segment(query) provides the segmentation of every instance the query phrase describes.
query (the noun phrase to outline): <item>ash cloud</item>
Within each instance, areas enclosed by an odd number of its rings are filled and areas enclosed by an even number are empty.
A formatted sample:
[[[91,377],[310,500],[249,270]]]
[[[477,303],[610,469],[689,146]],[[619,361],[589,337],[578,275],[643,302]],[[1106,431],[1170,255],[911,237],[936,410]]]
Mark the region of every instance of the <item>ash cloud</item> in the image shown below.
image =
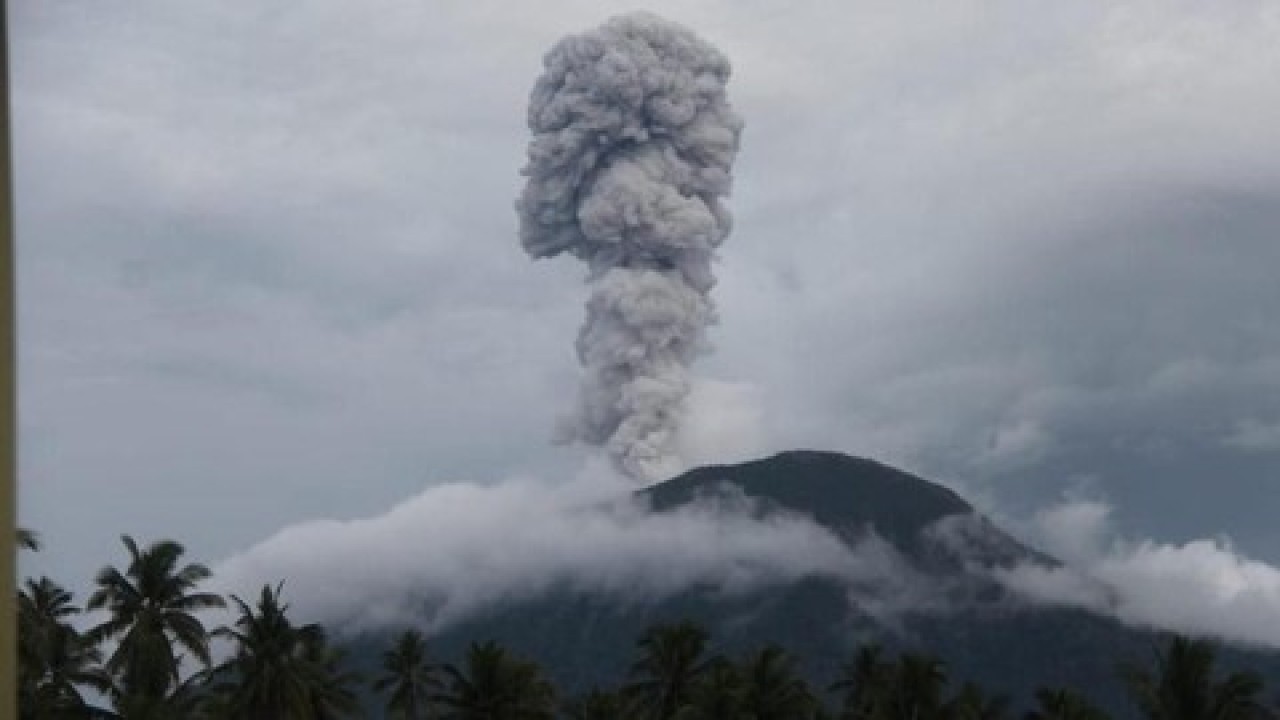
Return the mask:
[[[712,259],[731,229],[730,214],[722,202],[730,188],[730,172],[743,124],[727,102],[725,88],[731,69],[725,56],[685,28],[650,14],[637,13],[614,18],[598,29],[561,39],[544,58],[545,70],[533,89],[527,120],[533,133],[523,174],[529,179],[517,203],[521,244],[534,259],[568,253],[586,262],[591,292],[575,349],[585,370],[576,411],[559,424],[558,440],[603,446],[621,472],[639,480],[656,479],[675,470],[679,428],[690,386],[688,367],[706,346],[705,331],[714,320]]]

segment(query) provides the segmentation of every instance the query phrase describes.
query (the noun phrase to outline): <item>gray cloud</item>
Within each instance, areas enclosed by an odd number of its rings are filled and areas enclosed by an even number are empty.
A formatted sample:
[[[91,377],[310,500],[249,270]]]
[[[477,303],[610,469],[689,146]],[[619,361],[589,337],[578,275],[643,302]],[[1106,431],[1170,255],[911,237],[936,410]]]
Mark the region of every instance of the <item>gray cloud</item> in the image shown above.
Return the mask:
[[[527,93],[546,46],[626,8],[574,1],[526,7],[481,2],[361,6],[314,0],[278,12],[244,4],[138,2],[110,9],[87,3],[23,3],[11,9],[18,260],[21,519],[45,533],[50,549],[22,561],[71,583],[86,582],[121,532],[186,539],[198,558],[222,557],[304,517],[373,515],[447,477],[498,478],[520,468],[551,478],[578,464],[577,453],[547,447],[546,428],[576,390],[575,359],[564,341],[577,330],[580,273],[564,262],[531,269],[514,244]],[[717,268],[719,319],[704,372],[754,395],[756,448],[827,447],[871,455],[960,487],[1003,516],[1016,517],[1086,477],[1115,502],[1114,522],[1128,534],[1171,543],[1228,532],[1244,555],[1275,563],[1278,455],[1259,446],[1280,416],[1280,342],[1274,321],[1280,172],[1277,14],[1263,3],[1068,5],[1046,10],[819,3],[786,9],[714,1],[654,4],[651,9],[695,29],[734,61],[733,104],[749,124],[735,168],[734,239]]]
[[[1082,607],[1115,616],[1126,623],[1187,633],[1216,636],[1238,643],[1280,648],[1280,568],[1240,553],[1226,538],[1193,540],[1179,543],[1164,543],[1148,539],[1131,541],[1117,536],[1109,523],[1110,507],[1100,501],[1076,500],[1050,508],[1036,517],[1046,548],[1069,561],[1069,565],[1054,567],[1026,564],[994,572],[998,580],[1035,602]]]
[[[1266,423],[1253,418],[1247,418],[1237,421],[1234,427],[1222,440],[1223,444],[1233,448],[1255,452],[1273,452],[1280,451],[1280,422],[1274,423]]]
[[[687,368],[706,347],[706,330],[714,321],[712,260],[731,229],[731,217],[723,199],[730,191],[732,166],[743,124],[726,99],[730,65],[724,55],[686,28],[649,13],[632,13],[611,19],[598,29],[564,37],[544,57],[544,71],[534,86],[528,117],[533,136],[523,174],[529,179],[517,203],[522,247],[535,259],[570,254],[588,263],[591,289],[586,318],[575,347],[585,370],[577,410],[560,427],[565,440],[603,446],[624,472],[640,480],[659,480],[669,475],[677,462],[676,441],[690,386]]]

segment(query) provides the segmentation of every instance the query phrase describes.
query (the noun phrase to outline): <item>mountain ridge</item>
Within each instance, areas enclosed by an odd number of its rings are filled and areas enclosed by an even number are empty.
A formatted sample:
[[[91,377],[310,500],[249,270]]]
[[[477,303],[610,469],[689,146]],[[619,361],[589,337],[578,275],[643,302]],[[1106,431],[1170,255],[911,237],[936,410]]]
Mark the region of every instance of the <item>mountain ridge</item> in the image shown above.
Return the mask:
[[[876,460],[830,451],[806,449],[782,451],[768,457],[739,463],[700,466],[637,492],[657,513],[673,510],[721,487],[730,486],[773,509],[800,513],[852,545],[870,533],[883,539],[928,570],[957,572],[969,561],[988,566],[1006,566],[1019,562],[1034,562],[1051,567],[1061,564],[1055,559],[1027,545],[1001,530],[955,491]],[[979,547],[969,547],[962,553],[939,538],[948,520],[965,520],[969,530],[978,530]]]
[[[860,605],[845,585],[832,577],[808,577],[743,593],[725,593],[712,586],[694,588],[657,600],[613,598],[569,587],[553,587],[538,597],[515,600],[439,632],[431,639],[439,657],[458,657],[471,641],[495,640],[542,663],[559,686],[573,692],[622,680],[632,658],[635,641],[650,624],[690,619],[710,629],[713,651],[737,656],[768,643],[779,644],[797,657],[800,668],[816,690],[826,688],[859,645],[875,642],[892,650],[922,652],[941,657],[955,682],[972,681],[1008,695],[1018,707],[1026,705],[1037,686],[1071,686],[1090,691],[1116,717],[1131,716],[1115,669],[1119,662],[1146,663],[1159,635],[1155,631],[1127,627],[1110,618],[1079,609],[1034,605],[1012,594],[981,570],[1024,562],[1059,564],[1004,532],[953,491],[878,461],[825,451],[791,449],[760,460],[696,468],[636,492],[654,514],[675,512],[709,496],[736,493],[752,502],[756,514],[787,513],[808,517],[853,549],[869,537],[883,539],[902,557],[905,569],[935,583],[937,607],[930,611],[878,614],[876,608]],[[1280,654],[1227,649],[1226,664],[1264,665],[1267,678],[1280,681]]]

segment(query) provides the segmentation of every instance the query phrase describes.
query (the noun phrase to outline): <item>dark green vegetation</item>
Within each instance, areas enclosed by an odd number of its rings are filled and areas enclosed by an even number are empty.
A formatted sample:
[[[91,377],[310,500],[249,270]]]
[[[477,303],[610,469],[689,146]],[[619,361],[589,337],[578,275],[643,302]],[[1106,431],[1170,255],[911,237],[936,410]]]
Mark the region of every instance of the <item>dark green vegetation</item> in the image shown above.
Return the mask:
[[[201,591],[209,569],[184,560],[183,546],[167,540],[141,547],[126,535],[124,565],[102,569],[86,608],[99,610],[98,624],[72,624],[81,611],[71,594],[49,578],[27,579],[19,592],[21,718],[351,718],[699,720],[710,717],[743,720],[926,720],[1147,718],[1151,720],[1223,720],[1277,718],[1278,656],[1217,646],[1199,639],[1157,637],[1084,612],[1030,607],[1016,602],[972,570],[972,563],[995,565],[1029,560],[1052,563],[983,520],[958,496],[922,480],[876,463],[828,453],[796,452],[738,466],[701,468],[644,492],[655,513],[726,491],[753,499],[757,515],[786,511],[806,514],[851,544],[873,532],[897,548],[905,571],[934,580],[951,609],[883,616],[833,580],[816,578],[731,594],[706,586],[660,600],[624,603],[564,589],[504,606],[428,638],[412,628],[393,634],[339,639],[290,617],[286,585],[264,586],[255,598],[221,597]],[[235,614],[228,627],[209,628],[209,610],[226,606]],[[936,533],[946,523],[963,531],[963,553]],[[24,532],[22,546],[38,550],[38,537]]]

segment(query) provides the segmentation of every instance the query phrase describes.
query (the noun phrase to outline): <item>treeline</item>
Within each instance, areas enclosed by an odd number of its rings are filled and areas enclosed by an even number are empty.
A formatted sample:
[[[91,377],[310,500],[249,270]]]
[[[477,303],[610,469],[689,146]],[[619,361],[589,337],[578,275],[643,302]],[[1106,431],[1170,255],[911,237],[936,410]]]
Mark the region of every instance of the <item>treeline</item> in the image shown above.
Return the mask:
[[[812,688],[799,673],[795,658],[773,644],[741,657],[710,655],[706,631],[690,622],[653,626],[638,639],[630,671],[616,685],[569,697],[561,694],[538,665],[492,642],[474,643],[458,664],[434,663],[421,632],[406,629],[383,654],[376,673],[357,674],[319,625],[292,622],[279,585],[263,587],[256,599],[228,598],[237,617],[230,627],[206,628],[200,613],[229,606],[226,598],[199,589],[211,573],[205,565],[183,562],[184,547],[167,539],[143,548],[126,535],[127,565],[103,567],[84,608],[77,606],[71,593],[49,578],[25,579],[19,591],[19,706],[22,719],[122,718],[128,720],[315,720],[362,717],[361,698],[376,697],[390,719],[427,720],[1104,720],[1108,716],[1078,689],[1041,688],[1031,708],[1014,708],[1008,700],[970,682],[953,687],[940,660],[923,654],[890,655],[873,644],[858,649],[828,687]],[[1261,678],[1251,672],[1218,672],[1211,643],[1175,636],[1156,652],[1150,665],[1121,669],[1136,714],[1151,720],[1276,720]],[[103,621],[81,632],[71,622],[82,611],[101,611]],[[215,662],[209,646],[219,638],[231,645],[226,660]],[[20,529],[19,545],[38,550],[36,536]]]

